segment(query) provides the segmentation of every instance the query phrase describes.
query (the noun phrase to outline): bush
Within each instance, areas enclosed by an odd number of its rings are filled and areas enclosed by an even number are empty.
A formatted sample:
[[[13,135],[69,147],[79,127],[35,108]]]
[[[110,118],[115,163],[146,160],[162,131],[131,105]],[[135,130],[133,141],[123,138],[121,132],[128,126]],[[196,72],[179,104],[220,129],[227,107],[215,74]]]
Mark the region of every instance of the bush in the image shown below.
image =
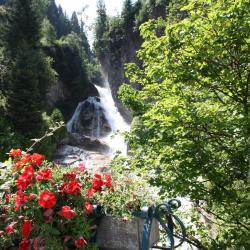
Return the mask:
[[[23,250],[31,248],[62,249],[96,249],[96,247],[91,241],[94,232],[95,224],[95,206],[104,206],[109,213],[114,216],[131,216],[133,211],[138,210],[144,205],[144,201],[153,199],[146,199],[152,195],[145,195],[146,182],[134,175],[120,176],[114,178],[108,173],[90,173],[86,171],[85,167],[82,163],[78,167],[72,168],[62,168],[51,162],[45,160],[45,156],[37,153],[30,154],[17,149],[12,149],[9,154],[9,161],[2,165],[0,180],[0,248],[3,249],[17,245]]]

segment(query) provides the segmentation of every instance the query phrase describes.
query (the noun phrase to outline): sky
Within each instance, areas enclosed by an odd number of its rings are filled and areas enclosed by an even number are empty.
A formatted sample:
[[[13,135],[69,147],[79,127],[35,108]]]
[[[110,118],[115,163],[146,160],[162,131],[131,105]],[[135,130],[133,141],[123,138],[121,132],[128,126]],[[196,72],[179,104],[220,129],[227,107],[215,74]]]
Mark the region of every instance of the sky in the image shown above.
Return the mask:
[[[79,19],[80,17],[80,13],[84,8],[84,11],[82,15],[82,18],[85,24],[86,31],[88,36],[89,42],[92,43],[93,39],[93,29],[92,25],[96,17],[96,0],[55,0],[56,4],[59,5],[59,3],[69,16],[71,16],[72,12],[75,11],[79,14]],[[107,12],[108,15],[112,15],[112,16],[117,14],[120,13],[123,5],[123,0],[104,0]]]

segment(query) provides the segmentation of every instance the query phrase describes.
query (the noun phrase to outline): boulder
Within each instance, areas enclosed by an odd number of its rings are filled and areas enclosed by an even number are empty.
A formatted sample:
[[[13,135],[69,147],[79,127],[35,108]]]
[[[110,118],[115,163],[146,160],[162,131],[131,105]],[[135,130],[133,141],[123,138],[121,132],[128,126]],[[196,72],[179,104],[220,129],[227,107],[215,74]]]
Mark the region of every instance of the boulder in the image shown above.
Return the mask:
[[[107,120],[105,116],[103,107],[100,103],[100,98],[98,97],[89,97],[84,101],[78,104],[78,106],[75,111],[71,119],[67,124],[67,128],[69,132],[73,133],[77,133],[81,135],[100,138],[105,136],[112,131]]]
[[[69,136],[69,145],[74,146],[80,147],[86,150],[92,151],[96,151],[106,153],[108,153],[110,149],[108,145],[103,141],[102,140],[95,137],[86,136],[82,136],[76,133],[70,133]]]

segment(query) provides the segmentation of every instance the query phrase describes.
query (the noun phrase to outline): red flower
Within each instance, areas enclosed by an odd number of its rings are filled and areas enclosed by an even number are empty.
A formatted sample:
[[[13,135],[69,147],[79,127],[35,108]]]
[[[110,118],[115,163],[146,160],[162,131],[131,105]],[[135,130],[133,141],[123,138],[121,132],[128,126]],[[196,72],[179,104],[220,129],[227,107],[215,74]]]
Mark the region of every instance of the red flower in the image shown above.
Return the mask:
[[[88,216],[89,215],[93,213],[93,205],[89,202],[85,202],[85,212]]]
[[[37,153],[33,153],[31,156],[31,160],[34,165],[36,166],[40,166],[44,160],[45,158],[45,156]]]
[[[48,169],[44,169],[40,171],[39,170],[38,177],[37,175],[36,180],[40,182],[40,181],[45,180],[50,180],[52,177],[52,173],[51,169],[47,168]]]
[[[26,166],[25,169],[25,171],[18,177],[17,182],[17,186],[19,190],[25,190],[27,187],[31,182],[33,178],[34,174],[34,169],[30,166]]]
[[[30,163],[31,159],[30,156],[31,158],[30,154],[27,154],[23,156],[21,160],[16,162],[14,166],[14,168],[18,169],[29,163]]]
[[[20,244],[19,245],[19,250],[27,250],[29,246],[29,240],[24,240],[26,239],[22,240]]]
[[[92,188],[96,191],[102,191],[102,187],[104,183],[101,179],[97,178],[94,178],[92,181]]]
[[[85,239],[83,237],[79,237],[76,241],[75,239],[75,246],[78,248],[84,248],[87,243]]]
[[[5,193],[5,198],[7,203],[9,203],[12,196],[12,194],[10,193],[6,194]]]
[[[94,175],[95,180],[96,179],[97,179],[101,180],[102,178],[100,174],[96,173]]]
[[[7,234],[12,234],[15,226],[17,223],[18,222],[13,222],[11,223],[5,227],[5,232],[6,230]]]
[[[84,173],[85,171],[86,173],[86,168],[84,163],[80,163],[78,166],[78,167],[75,168],[76,171]]]
[[[77,216],[76,212],[73,210],[72,210],[70,206],[63,206],[60,211],[59,214],[60,215],[63,217],[68,218],[66,219],[71,219]]]
[[[25,170],[22,175],[26,178],[28,182],[31,182],[34,176],[34,172],[35,174],[33,167],[31,166],[27,166],[26,165]]]
[[[32,223],[32,221],[28,220],[24,220],[24,222],[21,229],[23,237],[26,238],[28,238],[32,229],[31,227]]]
[[[75,172],[70,172],[72,173],[66,173],[65,172],[64,177],[69,179],[71,180],[73,180],[77,177],[76,176]]]
[[[9,153],[9,156],[14,158],[17,157],[21,156],[22,155],[22,151],[19,149],[11,149]]]
[[[111,179],[111,175],[109,173],[105,173],[104,175],[105,181],[104,183],[106,186],[107,187],[110,189],[112,188]]]
[[[29,195],[25,195],[22,191],[23,190],[19,190],[16,194],[15,205],[15,210],[16,212],[19,211],[21,206],[26,202],[30,200]]]
[[[66,194],[76,195],[80,194],[81,189],[82,185],[78,183],[79,182],[75,179],[70,182],[71,183],[66,182],[58,189],[63,193],[61,194],[68,193]]]
[[[52,192],[50,192],[46,190],[47,191],[42,192],[39,197],[38,199],[38,203],[39,203],[41,207],[46,208],[51,208],[55,205],[57,200],[55,194]]]
[[[96,191],[92,188],[88,188],[86,194],[86,195],[88,198],[92,197],[95,192]]]

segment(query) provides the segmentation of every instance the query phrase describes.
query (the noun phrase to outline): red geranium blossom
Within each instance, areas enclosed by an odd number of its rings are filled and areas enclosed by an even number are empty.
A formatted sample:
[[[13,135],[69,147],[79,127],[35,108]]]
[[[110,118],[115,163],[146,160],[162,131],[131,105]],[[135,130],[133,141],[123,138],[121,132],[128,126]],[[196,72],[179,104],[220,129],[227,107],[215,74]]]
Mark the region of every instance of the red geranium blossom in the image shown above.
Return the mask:
[[[23,237],[26,238],[28,238],[32,229],[31,227],[32,223],[32,221],[28,220],[24,220],[24,222],[21,229]]]
[[[75,246],[78,248],[84,248],[87,243],[85,239],[83,237],[79,237],[76,241],[75,239]]]
[[[31,160],[34,165],[36,166],[40,166],[44,160],[45,158],[45,156],[41,154],[35,153],[34,152],[31,156]]]
[[[92,188],[96,191],[102,191],[102,187],[104,184],[104,182],[102,180],[100,175],[99,174],[95,174],[95,177],[92,181]]]
[[[107,187],[110,189],[112,188],[111,179],[111,175],[109,173],[105,173],[104,176],[105,180],[104,183],[106,186]]]
[[[17,223],[18,222],[13,222],[11,223],[5,227],[5,232],[6,230],[7,234],[12,234],[15,226]]]
[[[31,182],[33,178],[34,174],[34,169],[30,166],[26,166],[25,169],[25,171],[18,177],[17,182],[17,186],[19,190],[23,190],[27,188],[27,187]]]
[[[30,200],[30,195],[26,195],[26,194],[21,191],[23,190],[18,190],[20,191],[17,191],[15,199],[15,210],[16,212],[19,211],[21,206],[26,202]]]
[[[93,213],[93,205],[89,202],[85,202],[85,210],[84,210],[87,215],[89,215]]]
[[[60,211],[59,214],[60,215],[63,217],[68,218],[66,219],[71,219],[77,216],[76,212],[73,210],[72,210],[70,206],[63,206]]]
[[[46,190],[47,191],[42,192],[39,197],[38,199],[38,203],[39,203],[41,207],[46,208],[51,208],[55,205],[57,200],[55,194],[52,192],[50,192]]]
[[[13,158],[18,157],[22,155],[22,151],[19,149],[11,149],[9,153],[10,158],[11,157],[15,157]]]
[[[19,169],[26,165],[26,164],[30,163],[31,159],[30,156],[31,158],[30,154],[25,154],[27,155],[22,156],[21,160],[17,161],[14,165],[14,167],[15,169]]]
[[[19,245],[19,250],[27,250],[29,246],[29,240],[24,240],[26,239],[22,240],[20,244]]]
[[[76,173],[74,172],[69,172],[71,173],[66,173],[65,172],[64,177],[70,180],[74,180],[76,177]]]
[[[95,192],[96,191],[92,188],[88,188],[86,194],[86,195],[88,198],[92,197]]]
[[[50,180],[52,177],[52,170],[48,168],[46,169],[44,169],[38,172],[38,177],[37,175],[36,180],[40,182],[40,181],[45,180]]]
[[[75,179],[70,182],[71,183],[66,182],[58,189],[63,193],[61,194],[68,193],[66,194],[76,195],[80,194],[81,189],[82,185],[78,183],[79,182]]]

